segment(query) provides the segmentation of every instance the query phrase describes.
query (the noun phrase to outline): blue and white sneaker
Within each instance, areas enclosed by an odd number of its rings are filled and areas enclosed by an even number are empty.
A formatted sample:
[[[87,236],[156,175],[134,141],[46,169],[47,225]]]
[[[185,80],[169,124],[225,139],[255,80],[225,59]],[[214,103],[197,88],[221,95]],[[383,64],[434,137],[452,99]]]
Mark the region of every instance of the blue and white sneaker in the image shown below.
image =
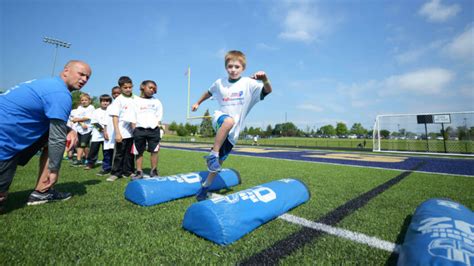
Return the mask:
[[[210,172],[220,172],[221,170],[221,166],[219,162],[219,158],[214,155],[210,154],[212,155],[204,156],[205,160],[206,159],[208,170]]]
[[[202,201],[207,199],[208,197],[208,193],[209,187],[205,187],[201,186],[201,187],[197,193],[196,196],[196,200],[198,201]]]

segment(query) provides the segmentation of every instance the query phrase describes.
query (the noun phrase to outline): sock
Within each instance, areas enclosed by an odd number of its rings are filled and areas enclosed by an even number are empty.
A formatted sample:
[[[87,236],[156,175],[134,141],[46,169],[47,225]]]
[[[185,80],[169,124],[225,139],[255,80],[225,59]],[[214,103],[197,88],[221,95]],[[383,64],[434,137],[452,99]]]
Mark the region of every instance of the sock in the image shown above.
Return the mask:
[[[210,153],[210,155],[214,155],[215,157],[219,157],[219,152],[216,152],[212,150]]]

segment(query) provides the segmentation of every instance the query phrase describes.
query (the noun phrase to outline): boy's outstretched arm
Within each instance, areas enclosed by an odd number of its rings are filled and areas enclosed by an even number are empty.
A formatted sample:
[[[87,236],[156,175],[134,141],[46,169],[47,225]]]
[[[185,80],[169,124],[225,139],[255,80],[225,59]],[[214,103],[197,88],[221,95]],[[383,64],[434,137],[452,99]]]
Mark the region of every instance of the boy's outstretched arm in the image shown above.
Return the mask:
[[[272,87],[268,77],[264,71],[259,71],[250,76],[250,77],[254,79],[262,81],[264,85],[263,90],[265,94],[266,95],[267,95],[272,92]]]
[[[193,112],[197,110],[201,103],[208,99],[212,96],[209,92],[210,91],[206,91],[194,105],[193,103],[192,110]]]

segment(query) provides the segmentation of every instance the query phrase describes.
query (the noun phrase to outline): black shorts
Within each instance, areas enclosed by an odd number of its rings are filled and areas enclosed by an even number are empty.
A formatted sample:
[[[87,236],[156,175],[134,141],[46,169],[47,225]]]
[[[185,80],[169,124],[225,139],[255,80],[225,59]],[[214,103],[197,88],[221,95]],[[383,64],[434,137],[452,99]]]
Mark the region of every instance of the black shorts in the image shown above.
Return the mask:
[[[138,127],[140,128],[135,128],[133,135],[135,147],[136,148],[139,155],[142,155],[147,147],[148,147],[147,151],[151,153],[159,151],[157,149],[160,141],[161,139],[160,132],[160,128],[158,127],[153,129],[147,128],[142,128]]]
[[[45,132],[37,141],[28,147],[21,151],[16,154],[16,155],[9,159],[4,161],[0,161],[0,192],[4,192],[8,191],[8,189],[12,181],[16,171],[17,165],[23,166],[27,164],[32,157],[39,152],[42,148],[46,146],[48,142],[49,131]]]
[[[82,134],[78,133],[78,147],[83,148],[84,148],[88,147],[92,136],[92,132],[88,132],[90,133]]]

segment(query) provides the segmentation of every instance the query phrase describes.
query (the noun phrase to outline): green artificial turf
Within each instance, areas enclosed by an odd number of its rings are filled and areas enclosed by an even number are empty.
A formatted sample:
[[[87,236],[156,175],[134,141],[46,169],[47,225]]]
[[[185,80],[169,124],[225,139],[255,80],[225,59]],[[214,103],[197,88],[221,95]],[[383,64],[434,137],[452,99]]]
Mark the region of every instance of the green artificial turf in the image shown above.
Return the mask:
[[[196,201],[193,197],[181,199],[149,207],[141,207],[125,200],[123,194],[129,179],[120,179],[114,182],[106,182],[105,177],[95,176],[100,168],[89,171],[72,167],[64,160],[56,190],[72,192],[74,196],[69,201],[32,206],[25,205],[28,196],[35,184],[37,171],[38,156],[25,167],[19,167],[11,188],[5,214],[0,216],[0,261],[2,265],[55,264],[109,265],[162,264],[217,264],[233,265],[248,258],[300,230],[301,226],[278,219],[269,222],[229,246],[222,247],[182,229],[182,220],[187,208]],[[397,176],[402,172],[396,171],[249,157],[231,155],[223,167],[238,169],[242,178],[242,184],[225,193],[231,193],[282,178],[292,177],[300,179],[309,187],[312,197],[308,202],[290,211],[294,215],[314,221],[350,200]],[[334,226],[369,235],[388,241],[399,243],[409,217],[422,201],[435,197],[451,198],[473,209],[474,199],[470,188],[474,187],[474,179],[470,177],[435,175],[412,173],[399,183],[376,197]],[[281,259],[281,264],[378,264],[393,263],[390,252],[379,250],[330,235],[323,235]],[[161,149],[159,167],[161,176],[200,171],[205,169],[202,152],[196,152]],[[143,167],[149,169],[148,156]]]

